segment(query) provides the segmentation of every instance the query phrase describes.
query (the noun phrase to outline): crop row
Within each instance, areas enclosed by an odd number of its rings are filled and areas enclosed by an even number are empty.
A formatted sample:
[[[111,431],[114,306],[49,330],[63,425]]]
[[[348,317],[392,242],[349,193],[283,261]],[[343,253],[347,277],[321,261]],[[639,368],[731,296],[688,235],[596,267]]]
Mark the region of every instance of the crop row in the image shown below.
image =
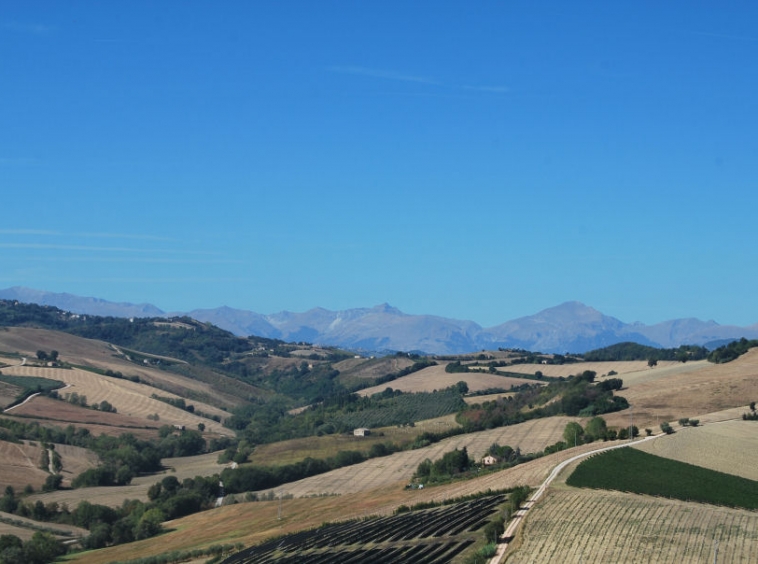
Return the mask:
[[[246,550],[226,560],[224,564],[246,564],[272,562],[390,562],[445,562],[440,558],[450,558],[467,547],[473,541],[469,538],[455,538],[465,532],[478,530],[491,517],[493,512],[506,498],[502,495],[494,495],[437,508],[409,512],[388,517],[326,525],[316,530],[299,532]],[[359,548],[370,544],[375,546],[370,549]]]
[[[509,557],[508,564],[561,561],[567,564],[582,562],[655,562],[663,564],[685,562],[704,562],[712,560],[717,550],[719,562],[754,562],[754,549],[758,536],[758,515],[749,511],[613,492],[574,490],[559,490],[553,492],[532,510],[523,532],[523,544]]]
[[[242,552],[225,560],[223,564],[299,564],[353,564],[370,562],[372,564],[442,564],[448,562],[475,541],[468,539],[457,541],[440,541],[431,543],[366,549],[359,548],[352,550],[331,550],[282,556],[271,553],[241,556]]]

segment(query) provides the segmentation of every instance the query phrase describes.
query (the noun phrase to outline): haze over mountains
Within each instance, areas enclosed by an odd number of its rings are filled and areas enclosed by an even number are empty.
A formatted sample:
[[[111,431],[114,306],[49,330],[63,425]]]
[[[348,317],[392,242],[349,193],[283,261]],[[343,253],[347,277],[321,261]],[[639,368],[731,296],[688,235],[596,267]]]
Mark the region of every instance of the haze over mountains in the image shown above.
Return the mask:
[[[150,304],[117,303],[95,298],[48,292],[21,287],[0,290],[0,298],[57,307],[64,310],[82,314],[121,317],[148,317],[186,315],[201,321],[209,322],[240,336],[253,335],[290,341],[304,341],[354,350],[375,351],[416,351],[433,354],[453,354],[500,348],[519,348],[550,353],[580,353],[622,342],[631,341],[650,346],[669,348],[687,344],[715,346],[736,338],[758,338],[758,324],[747,327],[728,326],[692,318],[671,320],[653,325],[638,323],[625,323],[578,302],[569,302],[486,329],[474,322],[429,315],[409,315],[387,304],[372,307],[335,311],[317,308],[301,313],[283,312],[267,315],[223,306],[213,309],[198,309],[187,312],[165,312]]]

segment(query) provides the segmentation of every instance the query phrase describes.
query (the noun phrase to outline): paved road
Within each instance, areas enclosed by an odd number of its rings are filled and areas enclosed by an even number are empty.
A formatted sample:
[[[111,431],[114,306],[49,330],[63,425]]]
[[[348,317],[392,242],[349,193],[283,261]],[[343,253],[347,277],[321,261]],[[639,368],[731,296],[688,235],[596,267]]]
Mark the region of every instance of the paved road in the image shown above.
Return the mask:
[[[521,522],[527,513],[536,503],[542,496],[550,484],[566,466],[582,458],[605,451],[636,445],[646,441],[655,439],[665,435],[661,434],[647,437],[632,442],[628,440],[624,443],[598,449],[576,455],[558,464],[540,486],[515,514],[509,523],[498,545],[496,553],[489,562],[489,564],[499,564],[501,561]]]

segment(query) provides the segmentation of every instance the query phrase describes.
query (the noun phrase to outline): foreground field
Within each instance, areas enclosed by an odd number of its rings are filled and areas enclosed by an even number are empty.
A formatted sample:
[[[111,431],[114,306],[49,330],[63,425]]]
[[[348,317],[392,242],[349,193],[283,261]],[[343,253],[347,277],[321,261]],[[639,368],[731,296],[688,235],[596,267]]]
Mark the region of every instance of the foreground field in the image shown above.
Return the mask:
[[[559,561],[568,564],[587,562],[609,562],[679,564],[683,562],[707,562],[712,560],[717,542],[719,562],[755,562],[755,543],[758,538],[758,513],[747,511],[615,492],[578,490],[566,487],[550,491],[547,497],[532,509],[522,532],[519,545],[506,559],[507,564],[537,563]]]
[[[737,420],[710,424],[694,428],[689,427],[680,429],[674,434],[641,444],[637,448],[651,454],[758,481],[758,422]]]
[[[171,551],[206,547],[212,544],[241,542],[247,547],[272,537],[319,526],[326,522],[334,522],[365,517],[371,515],[389,515],[397,506],[454,498],[491,489],[511,488],[520,485],[538,485],[545,479],[555,465],[580,451],[594,449],[597,445],[583,445],[576,449],[556,453],[513,468],[474,479],[421,490],[403,490],[403,480],[376,489],[330,496],[284,499],[279,520],[279,501],[242,503],[228,505],[166,523],[169,533],[139,542],[72,556],[73,561],[90,564],[101,564],[161,554]]]

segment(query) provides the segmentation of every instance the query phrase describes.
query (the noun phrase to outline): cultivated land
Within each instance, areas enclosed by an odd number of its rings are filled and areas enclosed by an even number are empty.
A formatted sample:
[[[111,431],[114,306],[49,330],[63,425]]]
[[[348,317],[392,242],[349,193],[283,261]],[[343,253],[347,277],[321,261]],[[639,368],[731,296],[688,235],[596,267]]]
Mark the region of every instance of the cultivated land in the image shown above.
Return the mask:
[[[378,386],[367,388],[357,393],[364,395],[370,395],[381,392],[388,387],[405,392],[430,392],[434,390],[440,390],[452,386],[461,381],[466,382],[470,391],[474,392],[494,388],[510,389],[511,386],[519,386],[525,384],[535,384],[534,380],[506,377],[493,374],[475,372],[461,373],[445,373],[445,365],[441,364],[436,366],[432,366]]]
[[[535,563],[559,561],[569,564],[587,562],[608,562],[678,564],[685,562],[712,562],[717,541],[719,562],[754,562],[756,542],[758,538],[758,516],[755,512],[617,492],[566,488],[555,488],[531,510],[517,544],[505,561],[509,564]]]
[[[758,422],[737,420],[709,424],[695,428],[689,427],[678,429],[676,433],[656,440],[640,444],[637,448],[651,454],[758,481]]]
[[[49,474],[48,471],[40,468],[40,462],[42,458],[42,446],[39,442],[23,441],[19,443],[13,443],[5,441],[0,441],[0,485],[4,487],[10,485],[17,491],[21,491],[26,485],[32,485],[36,490],[40,489]],[[63,485],[68,486],[73,478],[89,468],[96,467],[99,461],[96,455],[86,449],[67,445],[55,445],[55,451],[61,456]]]
[[[118,413],[143,422],[143,425],[154,425],[148,416],[158,414],[160,424],[181,425],[196,429],[199,423],[203,423],[209,432],[230,435],[230,431],[214,421],[193,414],[152,398],[152,394],[175,398],[181,397],[144,384],[132,382],[128,380],[105,376],[86,370],[76,368],[68,369],[28,366],[16,366],[3,370],[5,374],[17,376],[29,376],[42,377],[61,381],[69,386],[59,392],[64,398],[66,393],[76,393],[80,396],[85,395],[89,405],[106,401],[115,407]],[[197,402],[195,408],[211,415],[226,416],[226,413],[214,407]],[[48,415],[52,419],[62,420],[55,410]]]

